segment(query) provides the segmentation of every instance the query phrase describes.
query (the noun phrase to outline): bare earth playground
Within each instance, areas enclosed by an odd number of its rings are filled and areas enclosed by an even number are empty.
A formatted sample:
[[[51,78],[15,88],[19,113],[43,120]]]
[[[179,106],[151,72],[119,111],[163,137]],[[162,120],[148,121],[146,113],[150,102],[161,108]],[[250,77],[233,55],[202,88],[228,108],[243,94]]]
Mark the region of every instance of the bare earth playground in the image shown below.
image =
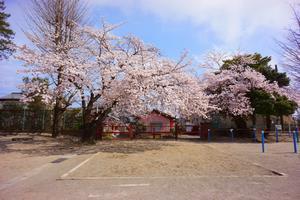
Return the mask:
[[[261,144],[241,141],[231,142],[212,142],[159,140],[107,141],[103,141],[91,146],[73,145],[65,139],[55,140],[45,136],[33,136],[31,140],[19,141],[12,141],[13,136],[1,136],[0,141],[1,146],[0,163],[1,170],[0,179],[0,199],[300,199],[300,155],[293,152],[292,142],[266,143],[266,152],[261,154]]]

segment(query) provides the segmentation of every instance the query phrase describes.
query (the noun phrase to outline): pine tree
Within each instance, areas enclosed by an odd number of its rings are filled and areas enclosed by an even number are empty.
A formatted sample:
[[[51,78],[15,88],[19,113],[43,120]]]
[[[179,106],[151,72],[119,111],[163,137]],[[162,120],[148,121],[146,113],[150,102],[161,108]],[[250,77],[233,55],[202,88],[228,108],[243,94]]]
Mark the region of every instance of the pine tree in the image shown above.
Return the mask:
[[[4,0],[0,0],[0,60],[7,59],[9,55],[10,55],[14,52],[13,48],[9,45],[13,45],[12,40],[14,36],[14,32],[10,29],[10,26],[8,22],[7,21],[8,17],[11,15],[4,12],[5,8]]]

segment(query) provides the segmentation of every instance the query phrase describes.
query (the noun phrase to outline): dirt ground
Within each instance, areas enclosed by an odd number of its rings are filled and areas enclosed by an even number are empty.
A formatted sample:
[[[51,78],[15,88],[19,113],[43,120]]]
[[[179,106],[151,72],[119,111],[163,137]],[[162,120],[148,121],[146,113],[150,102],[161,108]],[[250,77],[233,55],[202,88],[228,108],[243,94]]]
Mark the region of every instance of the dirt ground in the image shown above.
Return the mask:
[[[222,153],[204,143],[200,145],[194,142],[182,142],[162,140],[143,140],[121,141],[101,141],[94,145],[87,146],[75,142],[68,137],[56,139],[47,136],[18,134],[20,135],[5,136],[0,137],[0,145],[1,151],[0,155],[1,163],[1,170],[7,172],[0,175],[0,181],[3,181],[17,174],[25,172],[37,165],[53,161],[57,158],[57,155],[78,155],[85,154],[90,155],[97,154],[91,160],[73,172],[69,174],[67,178],[102,177],[150,177],[199,176],[271,176],[276,174],[271,171],[252,163],[234,158],[230,155]],[[22,140],[13,141],[16,137]],[[23,141],[22,138],[29,139]]]
[[[100,141],[95,145],[86,146],[76,142],[74,138],[64,137],[54,139],[47,135],[32,135],[21,134],[15,135],[0,136],[0,166],[1,170],[0,177],[0,199],[131,199],[242,199],[300,199],[299,187],[300,183],[300,155],[293,153],[292,142],[266,143],[266,153],[261,153],[261,144],[238,140],[232,142],[228,137],[225,141],[209,142],[194,140],[143,140],[121,141]],[[25,137],[25,140],[14,141],[14,139]]]
[[[25,173],[29,171],[37,166],[41,166],[56,160],[56,159],[64,157],[69,157],[73,155],[92,155],[99,152],[110,154],[116,154],[120,153],[125,154],[131,154],[155,150],[159,150],[164,146],[172,145],[165,142],[151,140],[141,141],[137,140],[131,141],[104,141],[100,142],[96,145],[83,145],[77,142],[76,139],[68,137],[62,137],[55,139],[51,138],[48,134],[43,135],[25,134],[20,133],[13,135],[0,135],[0,166],[1,170],[0,177],[0,183]],[[13,140],[18,139],[17,142]]]
[[[114,153],[100,152],[88,162],[77,170],[70,174],[69,176],[73,178],[86,177],[156,177],[197,176],[255,176],[274,175],[272,172],[263,168],[241,160],[238,160],[205,145],[206,144],[200,145],[189,142],[167,142],[157,141],[155,142],[163,146],[161,149],[135,153],[130,154],[126,153]]]

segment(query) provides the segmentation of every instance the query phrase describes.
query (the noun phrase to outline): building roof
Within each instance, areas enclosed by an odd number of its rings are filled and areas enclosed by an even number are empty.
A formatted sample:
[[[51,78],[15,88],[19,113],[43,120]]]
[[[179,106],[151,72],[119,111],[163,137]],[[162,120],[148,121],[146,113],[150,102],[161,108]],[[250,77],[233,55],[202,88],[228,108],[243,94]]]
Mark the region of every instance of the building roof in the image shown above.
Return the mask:
[[[11,92],[13,93],[0,97],[0,101],[19,101],[21,99],[22,95],[22,93],[20,92]]]
[[[175,119],[177,118],[170,115],[160,111],[156,109],[154,109],[149,113],[147,113],[141,116],[136,116],[134,117],[138,120],[146,117],[153,113],[160,115],[168,119],[176,120]]]
[[[165,117],[169,119],[176,119],[176,118],[170,115],[155,109],[151,112],[154,113],[155,113]]]
[[[107,125],[117,125],[122,126],[123,124],[123,126],[127,124],[120,119],[116,117],[110,115],[104,120],[104,124]]]

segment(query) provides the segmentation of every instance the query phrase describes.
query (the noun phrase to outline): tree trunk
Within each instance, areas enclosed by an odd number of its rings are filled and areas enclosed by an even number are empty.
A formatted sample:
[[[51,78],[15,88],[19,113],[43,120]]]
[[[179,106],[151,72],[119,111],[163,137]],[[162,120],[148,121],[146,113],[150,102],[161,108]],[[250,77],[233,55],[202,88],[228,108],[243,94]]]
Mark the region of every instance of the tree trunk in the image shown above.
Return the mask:
[[[99,121],[97,122],[91,122],[85,123],[83,133],[81,139],[82,142],[87,143],[95,143],[95,140],[98,139],[102,140],[103,122],[104,121]],[[101,131],[101,135],[97,138],[97,131]]]
[[[283,115],[280,115],[280,123],[282,127],[282,131],[284,127],[284,124]]]
[[[267,130],[271,130],[271,119],[270,115],[266,115],[266,128]]]
[[[83,109],[83,133],[81,139],[82,142],[90,143],[94,143],[96,138],[96,134],[98,125],[99,122],[94,120],[94,119],[91,115],[92,111],[89,107],[85,109]]]
[[[53,119],[52,132],[52,137],[56,138],[58,136],[61,134],[62,128],[63,112],[57,105],[54,108],[53,113],[54,111],[53,115]]]
[[[90,112],[91,111],[86,108],[86,105],[84,99],[82,102],[82,121],[83,127],[82,125],[83,131],[81,138],[82,142],[91,142],[88,140],[91,140],[92,134],[92,127],[91,129],[92,124],[90,119],[89,118]]]
[[[115,101],[112,105],[112,106],[98,113],[97,114],[97,118],[95,115],[92,110],[93,110],[93,103],[100,97],[94,97],[94,95],[92,94],[89,101],[88,105],[86,107],[86,103],[84,99],[85,98],[82,98],[82,102],[83,120],[83,129],[84,127],[83,133],[81,139],[82,142],[94,143],[96,138],[97,129],[99,130],[100,128],[101,134],[100,139],[102,139],[102,134],[104,121],[109,113],[110,113],[112,108],[116,103]]]
[[[236,130],[236,133],[239,135],[247,135],[247,132],[245,131],[247,128],[247,124],[244,118],[240,117],[235,117],[233,118],[237,128],[238,129],[240,130]]]
[[[84,127],[84,129],[83,133],[82,138],[81,137],[82,142],[93,143],[95,140],[96,131],[95,128],[95,124],[93,123],[86,123]]]
[[[234,121],[237,127],[237,129],[247,129],[247,124],[244,118],[240,117],[234,117]]]
[[[99,133],[99,135],[96,135],[96,139],[101,140],[102,140],[103,131],[104,125],[102,121],[99,125],[99,122],[96,128],[96,134]]]
[[[252,116],[252,125],[254,129],[256,126],[256,115],[255,112]]]

